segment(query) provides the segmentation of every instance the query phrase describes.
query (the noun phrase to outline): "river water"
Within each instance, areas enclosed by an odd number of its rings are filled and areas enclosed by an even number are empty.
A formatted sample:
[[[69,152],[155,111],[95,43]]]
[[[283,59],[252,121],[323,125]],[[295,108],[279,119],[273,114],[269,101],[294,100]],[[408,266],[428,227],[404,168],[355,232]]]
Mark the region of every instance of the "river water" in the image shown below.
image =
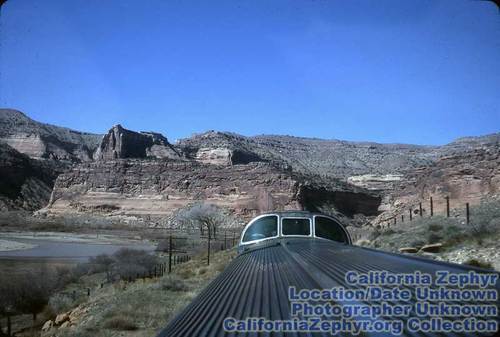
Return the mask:
[[[6,250],[1,250],[0,244],[0,272],[4,272],[12,270],[23,269],[29,266],[42,264],[55,265],[72,265],[86,261],[90,258],[102,254],[111,254],[123,248],[128,248],[140,250],[152,251],[156,248],[153,244],[143,241],[128,241],[117,238],[109,239],[95,239],[83,238],[77,235],[72,236],[65,233],[64,236],[53,235],[42,235],[38,237],[29,237],[24,234],[17,235],[0,233],[0,241],[12,243],[20,247],[30,247],[26,249]]]

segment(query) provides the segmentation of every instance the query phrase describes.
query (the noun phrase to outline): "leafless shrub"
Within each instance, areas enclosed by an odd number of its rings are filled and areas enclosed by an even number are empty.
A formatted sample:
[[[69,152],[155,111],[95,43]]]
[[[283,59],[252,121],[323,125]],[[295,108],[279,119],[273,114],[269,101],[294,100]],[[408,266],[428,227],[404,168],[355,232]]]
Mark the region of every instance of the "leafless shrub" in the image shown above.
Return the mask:
[[[55,294],[55,295],[51,297],[48,304],[54,313],[58,313],[65,312],[69,310],[74,307],[74,302],[72,298],[64,294]]]
[[[126,280],[130,278],[135,279],[138,275],[140,276],[153,270],[158,261],[155,256],[143,250],[137,250],[126,248],[122,248],[112,255],[102,254],[90,259],[87,263],[81,264],[76,267],[75,273],[79,275],[86,275],[104,272],[106,273],[108,282],[118,279]]]
[[[181,227],[192,229],[198,229],[203,236],[206,230],[208,235],[213,238],[217,237],[218,229],[222,227],[228,227],[238,221],[219,207],[215,205],[206,203],[197,203],[181,210],[176,215],[173,221],[181,225]]]
[[[184,238],[172,238],[172,250],[180,250],[185,248],[189,246],[188,240]],[[164,239],[160,241],[159,242],[156,248],[156,251],[163,252],[168,252],[170,247],[170,239]]]
[[[188,287],[186,283],[181,277],[174,275],[168,275],[161,280],[161,288],[164,290],[168,290],[176,292],[179,291],[187,291]]]
[[[45,268],[41,268],[38,270],[30,270],[21,274],[7,275],[3,275],[0,280],[0,314],[4,316],[11,316],[21,314],[31,314],[33,317],[33,321],[35,321],[38,313],[40,313],[48,303],[51,294],[55,291],[58,284],[57,274]]]

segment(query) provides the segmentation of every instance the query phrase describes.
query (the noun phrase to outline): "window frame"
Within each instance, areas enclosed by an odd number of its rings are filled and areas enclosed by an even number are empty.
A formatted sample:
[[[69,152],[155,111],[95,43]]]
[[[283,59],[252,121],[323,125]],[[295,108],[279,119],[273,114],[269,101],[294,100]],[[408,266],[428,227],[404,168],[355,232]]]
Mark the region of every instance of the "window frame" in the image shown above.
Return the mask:
[[[330,216],[315,214],[314,216],[313,214],[314,230],[314,237],[319,239],[336,242],[341,243],[343,243],[337,241],[317,236],[316,233],[316,218],[319,217],[326,218],[335,222],[336,222],[344,233],[348,241],[344,244],[352,245],[352,240],[349,233],[341,223],[341,222],[334,218]]]
[[[253,220],[246,225],[241,235],[240,244],[241,245],[245,245],[252,244],[260,242],[277,238],[280,236],[280,217],[279,215],[274,213],[269,213],[271,214],[263,214],[254,218]],[[247,241],[243,241],[243,240],[248,229],[256,222],[261,219],[266,217],[275,217],[276,219],[276,234],[275,236],[267,237],[260,239],[253,240]]]
[[[344,233],[348,241],[343,244],[352,245],[352,239],[349,233],[342,223],[335,217],[327,215],[319,214],[313,214],[309,216],[284,216],[278,213],[266,213],[258,216],[252,219],[252,221],[247,224],[241,234],[239,241],[239,245],[242,246],[249,245],[261,242],[278,238],[292,238],[297,237],[308,238],[314,238],[341,243],[337,241],[317,236],[316,235],[316,217],[322,217],[328,219],[337,223],[340,228]],[[270,217],[272,216],[276,217],[277,225],[277,235],[270,237],[243,242],[243,239],[248,229],[257,221],[265,217]],[[283,235],[283,225],[282,223],[283,219],[308,219],[310,226],[310,235]]]
[[[313,222],[311,218],[310,217],[292,216],[282,216],[280,220],[280,231],[279,233],[281,237],[287,237],[285,238],[292,237],[312,237],[314,236],[313,227]],[[283,234],[283,220],[285,220],[286,219],[307,219],[309,222],[309,235],[300,235],[296,234],[292,235]]]

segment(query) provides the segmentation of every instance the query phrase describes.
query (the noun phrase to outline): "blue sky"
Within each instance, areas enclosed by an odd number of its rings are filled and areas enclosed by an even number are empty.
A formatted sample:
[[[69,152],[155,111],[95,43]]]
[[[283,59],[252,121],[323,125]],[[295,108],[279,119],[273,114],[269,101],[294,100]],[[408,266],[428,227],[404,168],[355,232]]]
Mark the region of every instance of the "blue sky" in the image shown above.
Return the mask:
[[[444,144],[460,136],[485,134],[500,131],[500,13],[492,3],[475,0],[370,0],[202,1],[160,0],[136,1],[67,0],[53,1],[9,0],[2,9],[0,30],[0,106],[19,109],[36,120],[87,131],[103,133],[114,124],[119,123],[130,129],[160,131],[173,140],[211,129],[232,131],[246,135],[267,134],[285,134],[310,137],[426,144]]]

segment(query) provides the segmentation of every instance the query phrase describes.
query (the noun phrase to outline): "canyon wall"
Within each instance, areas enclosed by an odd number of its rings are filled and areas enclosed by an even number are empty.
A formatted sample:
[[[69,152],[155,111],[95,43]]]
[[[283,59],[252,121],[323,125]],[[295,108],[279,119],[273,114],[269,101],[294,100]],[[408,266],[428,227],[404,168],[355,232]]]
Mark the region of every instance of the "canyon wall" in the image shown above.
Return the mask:
[[[338,205],[338,211],[349,214],[361,212],[376,212],[379,198],[357,191],[317,187],[305,178],[266,163],[259,162],[226,166],[207,164],[189,160],[152,160],[146,161],[129,159],[100,162],[83,163],[58,177],[52,194],[48,209],[52,213],[95,211],[111,215],[144,216],[160,217],[170,214],[179,208],[198,201],[204,201],[233,210],[238,215],[247,218],[264,211],[294,209],[318,209],[329,203]],[[347,199],[337,193],[350,193],[350,203],[338,201]],[[306,197],[313,194],[315,199]]]

